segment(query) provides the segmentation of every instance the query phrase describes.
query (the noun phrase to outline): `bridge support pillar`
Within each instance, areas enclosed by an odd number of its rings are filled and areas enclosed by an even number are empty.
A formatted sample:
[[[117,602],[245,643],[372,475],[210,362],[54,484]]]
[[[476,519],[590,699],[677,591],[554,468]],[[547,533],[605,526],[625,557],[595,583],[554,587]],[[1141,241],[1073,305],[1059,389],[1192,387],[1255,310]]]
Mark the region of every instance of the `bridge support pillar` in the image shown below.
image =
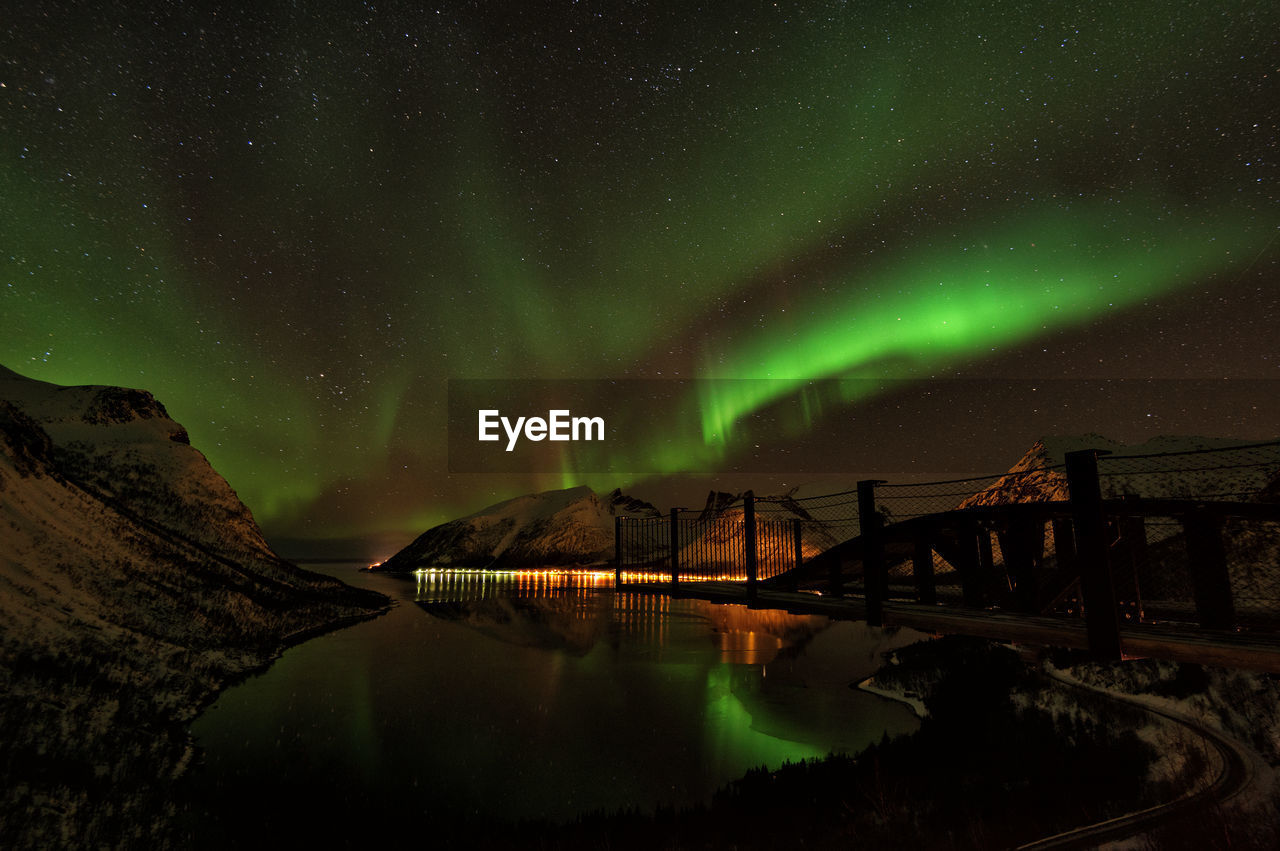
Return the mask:
[[[1205,512],[1195,510],[1183,519],[1189,559],[1189,568],[1198,617],[1203,628],[1227,630],[1233,628],[1235,618],[1231,585],[1219,523],[1216,519]]]
[[[875,486],[884,480],[865,480],[857,482],[857,488],[860,531],[863,543],[863,567],[867,622],[874,626],[883,626],[883,605],[888,595],[888,579],[883,546],[881,517],[876,510],[875,499]]]
[[[843,576],[845,568],[851,560],[847,557],[843,557],[831,559],[828,574],[828,594],[834,598],[839,598],[843,596]]]
[[[969,523],[962,526],[958,533],[958,559],[956,566],[961,575],[962,597],[965,608],[980,609],[984,607],[983,577],[984,571],[980,548],[980,537],[988,533],[977,525]]]
[[[933,548],[926,532],[919,532],[913,543],[913,573],[917,589],[918,602],[925,605],[936,605],[936,588],[934,572]]]
[[[1018,610],[1030,614],[1038,614],[1036,578],[1036,569],[1042,561],[1044,546],[1044,523],[1041,519],[1016,517],[1010,519],[1005,529],[996,532],[1006,568],[1014,583],[1013,596]]]
[[[990,593],[988,589],[992,586],[994,571],[994,557],[990,530],[983,524],[978,524],[976,533],[979,569],[979,578],[978,585],[980,597],[979,602],[980,607],[986,605]]]
[[[1066,472],[1072,509],[1076,559],[1080,569],[1080,580],[1090,652],[1102,661],[1121,659],[1122,653],[1115,590],[1112,580],[1096,457],[1106,452],[1099,450],[1080,450],[1066,453]]]

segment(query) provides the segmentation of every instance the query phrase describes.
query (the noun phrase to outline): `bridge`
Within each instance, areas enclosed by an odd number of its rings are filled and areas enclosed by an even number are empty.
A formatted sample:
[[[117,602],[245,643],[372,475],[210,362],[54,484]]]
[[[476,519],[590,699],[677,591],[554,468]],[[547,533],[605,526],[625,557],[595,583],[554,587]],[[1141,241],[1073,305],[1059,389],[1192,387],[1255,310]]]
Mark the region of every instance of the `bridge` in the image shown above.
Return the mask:
[[[1095,658],[1153,657],[1280,672],[1280,441],[1145,455],[1114,455],[1091,449],[1067,453],[1063,463],[951,481],[901,484],[872,480],[859,482],[855,491],[807,498],[745,496],[695,512],[677,508],[663,518],[617,518],[615,530],[615,583],[621,588],[677,594],[915,628],[926,632],[970,634],[1025,644],[1087,649]]]

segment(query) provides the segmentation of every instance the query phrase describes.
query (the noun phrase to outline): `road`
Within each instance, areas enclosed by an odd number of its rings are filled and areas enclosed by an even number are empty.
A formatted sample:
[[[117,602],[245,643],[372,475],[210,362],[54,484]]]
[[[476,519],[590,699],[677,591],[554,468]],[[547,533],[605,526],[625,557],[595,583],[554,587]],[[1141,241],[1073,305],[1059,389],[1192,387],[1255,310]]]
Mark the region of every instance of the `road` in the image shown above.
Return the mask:
[[[1185,713],[1166,707],[1156,707],[1139,697],[1130,697],[1083,683],[1053,668],[1046,668],[1046,673],[1056,680],[1071,687],[1091,691],[1112,700],[1135,706],[1150,714],[1182,726],[1204,743],[1212,780],[1171,801],[1091,825],[1084,826],[1020,846],[1019,850],[1094,848],[1106,843],[1137,836],[1158,826],[1194,816],[1212,807],[1231,803],[1248,787],[1254,776],[1253,767],[1255,756],[1249,748]]]

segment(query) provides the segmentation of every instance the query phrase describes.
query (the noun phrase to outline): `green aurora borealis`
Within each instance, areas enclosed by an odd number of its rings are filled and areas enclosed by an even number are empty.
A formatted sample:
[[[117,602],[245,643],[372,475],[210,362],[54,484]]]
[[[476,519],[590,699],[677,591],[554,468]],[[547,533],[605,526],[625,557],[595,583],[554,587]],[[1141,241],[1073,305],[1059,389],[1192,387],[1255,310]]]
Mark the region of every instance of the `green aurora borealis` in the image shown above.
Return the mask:
[[[307,537],[391,532],[403,536],[508,495],[582,481],[598,488],[630,483],[574,474],[513,476],[449,475],[444,455],[447,378],[776,378],[775,390],[821,378],[1277,377],[1276,166],[1280,13],[1272,3],[935,3],[623,4],[618,3],[308,4],[296,10],[151,3],[108,4],[88,15],[69,3],[29,4],[0,23],[0,264],[0,363],[28,376],[66,384],[114,383],[153,390],[274,536]],[[660,449],[663,470],[699,469],[707,452],[732,456],[734,420],[776,399],[747,395],[698,400],[705,441]],[[1081,422],[1063,422],[1070,430],[1126,429],[1126,413],[1076,406]],[[853,399],[825,397],[808,415],[838,418]],[[1241,414],[1238,437],[1264,436]]]

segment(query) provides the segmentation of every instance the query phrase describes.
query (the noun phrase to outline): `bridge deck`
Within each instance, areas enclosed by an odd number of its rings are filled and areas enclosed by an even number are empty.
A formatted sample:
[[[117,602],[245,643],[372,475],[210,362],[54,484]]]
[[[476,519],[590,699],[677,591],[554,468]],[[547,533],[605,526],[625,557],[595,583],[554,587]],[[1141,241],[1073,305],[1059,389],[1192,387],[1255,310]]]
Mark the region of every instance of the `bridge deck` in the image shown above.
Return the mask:
[[[1085,620],[923,605],[903,602],[884,603],[884,624],[940,634],[963,634],[1030,645],[1087,649],[1088,640]],[[1154,623],[1121,628],[1122,649],[1126,658],[1155,658],[1280,673],[1280,636],[1242,632],[1210,631],[1187,626]],[[838,619],[855,620],[865,619],[865,604],[861,597],[835,597],[759,588],[754,601],[750,600],[744,583],[712,582],[682,582],[674,593],[667,583],[627,584],[625,591],[660,594],[784,610],[798,614],[819,614]]]

